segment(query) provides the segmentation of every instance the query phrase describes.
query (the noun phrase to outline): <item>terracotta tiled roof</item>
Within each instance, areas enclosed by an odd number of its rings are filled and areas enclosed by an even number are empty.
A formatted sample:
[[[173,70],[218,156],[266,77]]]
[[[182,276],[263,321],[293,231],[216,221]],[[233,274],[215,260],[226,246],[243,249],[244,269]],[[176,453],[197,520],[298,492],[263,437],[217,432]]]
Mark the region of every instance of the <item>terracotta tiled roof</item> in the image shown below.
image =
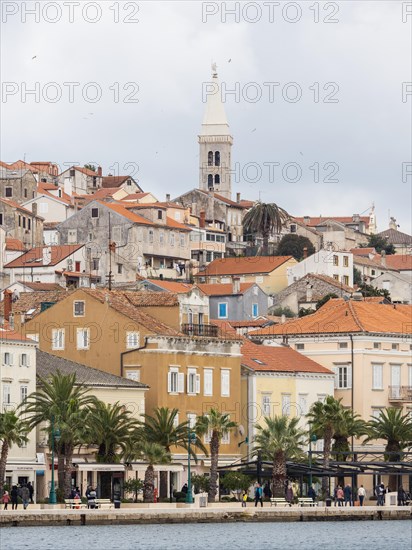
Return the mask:
[[[114,188],[119,187],[125,182],[129,179],[132,179],[132,177],[128,175],[124,175],[126,176],[104,176],[102,179],[102,187],[105,188]]]
[[[286,346],[267,346],[255,344],[245,339],[245,343],[242,346],[242,365],[246,366],[258,372],[287,372],[296,373],[300,372],[307,373],[311,373],[334,374],[330,370],[309,358]]]
[[[378,236],[385,238],[389,244],[398,245],[412,245],[412,236],[409,235],[394,229],[388,229],[379,233],[378,232]]]
[[[83,244],[80,245],[67,245],[45,246],[33,248],[24,254],[4,266],[8,268],[25,267],[44,267],[43,260],[43,250],[50,247],[51,254],[49,263],[44,265],[54,266],[84,246]]]
[[[61,192],[61,196],[55,195],[56,194],[49,192],[53,190],[56,191],[57,187],[55,185],[42,182],[41,181],[38,185],[38,193],[42,194],[46,196],[51,197],[56,200],[66,204],[67,205],[71,205],[71,198],[68,194],[63,191]]]
[[[177,221],[172,218],[167,216],[166,221],[166,226],[168,227],[177,229],[185,231],[191,231],[191,229],[182,223]]]
[[[182,210],[186,210],[187,208],[178,203],[168,202],[154,202],[152,203],[139,203],[132,205],[127,203],[124,207],[131,208],[142,208],[140,209],[149,208],[158,208],[165,209],[170,208]],[[131,195],[127,195],[127,196],[121,199],[121,201],[126,201],[126,202],[130,199]],[[137,195],[146,195],[149,193],[141,193]]]
[[[388,271],[396,269],[389,265],[386,260],[386,265],[383,264],[381,255],[376,254],[373,259],[367,257],[359,256],[354,256],[353,261],[354,265],[357,265],[379,269]],[[390,256],[386,256],[387,259]]]
[[[359,222],[354,221],[352,216],[343,216],[345,217],[338,216],[326,216],[318,217],[308,216],[309,220],[305,222],[305,217],[298,217],[294,216],[293,219],[305,225],[313,226],[313,227],[325,222],[328,220],[336,221],[343,224],[355,224]],[[360,216],[359,219],[360,221],[365,223],[366,227],[370,226],[369,225],[369,216]]]
[[[152,284],[162,288],[168,292],[178,293],[177,294],[190,292],[189,291],[193,288],[192,284],[185,283],[172,281],[166,281],[158,279],[146,279]]]
[[[12,313],[27,314],[30,319],[39,313],[41,309],[41,304],[45,302],[50,303],[56,303],[67,297],[72,291],[61,289],[62,290],[48,291],[44,291],[24,292],[20,293],[19,297],[16,301],[12,303]],[[3,301],[0,306],[2,311],[3,306]]]
[[[338,281],[333,278],[326,275],[320,274],[307,274],[303,279],[307,278],[309,280],[312,278],[317,279],[324,282],[334,286],[335,287],[340,290],[341,289],[349,293],[355,292],[353,288]]]
[[[139,324],[143,325],[150,331],[156,334],[175,336],[181,335],[181,333],[159,321],[140,309],[145,306],[178,306],[177,296],[171,293],[153,292],[128,292],[100,290],[82,289],[83,292],[104,304],[107,296],[109,306]]]
[[[230,321],[230,325],[235,328],[252,327],[261,327],[267,324],[271,321],[270,320],[265,318],[261,318],[261,319],[248,320],[236,321]]]
[[[400,271],[412,271],[412,255],[398,254],[400,255],[386,255],[386,262],[387,266],[393,269]]]
[[[95,177],[93,176],[99,177],[98,173],[94,171],[84,167],[75,166],[71,168],[76,170],[88,176],[90,176]]]
[[[25,247],[23,243],[18,239],[13,238],[9,237],[6,237],[6,250],[11,251],[24,251]]]
[[[364,256],[368,257],[370,253],[371,254],[376,255],[376,251],[375,248],[371,247],[367,247],[363,248],[354,248],[349,251],[355,256]]]
[[[154,223],[140,215],[130,211],[126,208],[118,203],[105,202],[99,201],[95,201],[100,204],[109,208],[115,212],[123,216],[131,221],[135,223],[154,226]]]
[[[345,300],[339,298],[330,300],[315,313],[280,325],[274,325],[252,332],[253,336],[316,334],[353,333],[381,333],[412,334],[412,305],[391,305],[365,301]]]
[[[150,193],[144,192],[140,192],[142,193],[135,193],[129,194],[121,200],[124,201],[137,200],[137,201],[142,198],[143,198],[149,194]]]
[[[101,188],[95,191],[93,194],[89,195],[85,195],[83,196],[86,201],[89,200],[104,199],[104,198],[113,196],[115,193],[119,192],[119,188],[115,187],[111,187],[113,188]]]
[[[17,332],[13,330],[0,327],[0,340],[20,341],[34,343],[34,341]]]
[[[58,371],[63,374],[76,374],[76,384],[84,384],[85,386],[100,387],[123,387],[131,389],[142,388],[147,388],[148,386],[140,382],[130,380],[126,378],[117,376],[103,371],[56,356],[40,350],[36,350],[36,367],[38,375],[43,378],[47,378]]]
[[[217,259],[213,261],[202,271],[198,272],[197,277],[219,275],[236,275],[262,273],[270,273],[291,259],[292,259],[292,256],[258,256],[254,257],[238,257]]]
[[[255,204],[255,202],[254,201],[246,200],[242,200],[237,204],[239,204],[243,207],[248,209],[252,208]]]
[[[205,294],[209,296],[217,296],[232,295],[234,294],[233,289],[233,285],[230,283],[226,284],[197,284],[196,286]],[[256,284],[254,283],[240,283],[240,292],[237,294],[244,294],[248,290]]]
[[[32,289],[34,291],[60,291],[65,290],[62,286],[57,283],[50,283],[34,282],[18,281],[22,284],[27,287]]]
[[[20,211],[21,211],[27,215],[33,216],[33,213],[29,210],[24,207],[23,207],[18,203],[12,200],[4,198],[0,198],[0,202],[1,202],[11,207],[19,210]]]

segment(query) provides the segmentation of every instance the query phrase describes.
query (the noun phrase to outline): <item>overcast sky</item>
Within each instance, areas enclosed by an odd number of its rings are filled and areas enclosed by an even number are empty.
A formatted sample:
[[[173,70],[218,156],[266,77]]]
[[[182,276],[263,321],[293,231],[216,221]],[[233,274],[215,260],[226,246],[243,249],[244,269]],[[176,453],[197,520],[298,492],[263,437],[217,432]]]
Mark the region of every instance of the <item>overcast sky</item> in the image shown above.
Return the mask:
[[[204,83],[209,82],[211,60],[216,61],[222,87],[239,93],[224,95],[225,107],[234,141],[232,160],[235,174],[232,190],[245,198],[277,203],[295,215],[348,215],[367,211],[374,200],[377,212],[378,230],[387,229],[389,214],[396,217],[402,231],[410,232],[411,175],[402,177],[402,163],[410,162],[412,94],[402,97],[402,82],[411,82],[411,26],[410,3],[394,1],[245,3],[223,2],[79,2],[18,2],[2,0],[2,91],[1,160],[9,162],[25,157],[26,161],[47,160],[69,164],[101,163],[104,173],[126,173],[128,163],[139,168],[136,175],[142,188],[163,200],[166,193],[176,196],[198,185],[198,135],[204,111]],[[34,89],[37,81],[41,97],[25,94],[25,88]],[[37,15],[25,14],[37,4]],[[94,102],[97,92],[102,98]]]

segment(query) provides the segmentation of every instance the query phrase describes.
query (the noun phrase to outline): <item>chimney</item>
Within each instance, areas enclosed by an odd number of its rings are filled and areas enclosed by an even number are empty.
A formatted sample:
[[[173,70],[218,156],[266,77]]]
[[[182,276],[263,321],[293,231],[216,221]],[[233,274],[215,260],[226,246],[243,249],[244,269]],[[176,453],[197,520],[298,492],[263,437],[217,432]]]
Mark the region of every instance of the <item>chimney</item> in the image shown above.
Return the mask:
[[[383,250],[381,252],[381,264],[383,267],[387,267],[386,260],[386,252],[387,251]]]
[[[284,314],[282,314],[281,317],[281,324],[284,324],[286,322],[286,318]]]
[[[100,177],[102,177],[102,167],[100,166],[98,166],[97,171],[97,175]]]
[[[72,195],[72,178],[70,177],[65,177],[64,182],[64,193],[71,197]]]
[[[42,262],[44,266],[49,265],[51,261],[51,247],[46,246],[44,247],[43,248],[43,262]]]
[[[240,278],[238,277],[233,277],[232,280],[232,293],[235,294],[239,294],[240,292]]]
[[[32,203],[32,212],[34,216],[37,216],[38,208],[38,206],[36,202]]]
[[[312,285],[308,283],[306,289],[306,300],[307,302],[311,302],[313,297],[313,285]]]
[[[170,194],[166,194],[166,202],[170,202],[171,196]]]
[[[12,303],[13,291],[6,289],[4,292],[4,323],[8,322],[11,314],[12,314]]]
[[[241,193],[239,192],[237,193],[236,194],[236,202],[239,203],[240,203],[241,197]]]
[[[360,220],[360,215],[358,214],[353,214],[352,218],[353,220],[353,222],[358,223]]]
[[[206,213],[203,209],[200,213],[199,227],[201,228],[205,228],[206,224]]]
[[[396,220],[393,216],[392,218],[391,216],[389,224],[389,229],[397,230],[397,227]]]
[[[303,249],[303,259],[306,259],[308,256],[308,249],[309,248],[305,247]]]

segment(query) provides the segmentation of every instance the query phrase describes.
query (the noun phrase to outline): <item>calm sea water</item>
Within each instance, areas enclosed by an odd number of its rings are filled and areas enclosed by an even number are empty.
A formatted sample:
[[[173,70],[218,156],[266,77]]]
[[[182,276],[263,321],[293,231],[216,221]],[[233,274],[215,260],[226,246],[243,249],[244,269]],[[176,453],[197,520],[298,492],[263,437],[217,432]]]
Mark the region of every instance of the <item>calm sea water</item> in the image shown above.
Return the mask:
[[[222,548],[226,550],[244,549],[249,550],[313,550],[318,549],[347,550],[412,550],[412,521],[361,521],[345,522],[271,523],[248,524],[244,523],[210,524],[145,525],[62,527],[29,527],[3,528],[0,533],[0,550],[92,550],[96,549],[113,550],[213,550]]]

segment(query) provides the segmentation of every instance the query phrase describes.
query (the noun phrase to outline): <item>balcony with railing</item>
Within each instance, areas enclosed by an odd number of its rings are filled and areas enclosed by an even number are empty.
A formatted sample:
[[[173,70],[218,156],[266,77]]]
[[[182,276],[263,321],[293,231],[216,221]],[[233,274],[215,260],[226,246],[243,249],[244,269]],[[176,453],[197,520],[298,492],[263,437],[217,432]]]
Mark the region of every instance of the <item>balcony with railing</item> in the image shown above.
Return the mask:
[[[389,401],[395,401],[412,402],[412,386],[389,386]]]
[[[197,324],[184,323],[182,326],[182,332],[187,335],[192,336],[217,337],[218,335],[218,327],[214,325],[204,324]]]

